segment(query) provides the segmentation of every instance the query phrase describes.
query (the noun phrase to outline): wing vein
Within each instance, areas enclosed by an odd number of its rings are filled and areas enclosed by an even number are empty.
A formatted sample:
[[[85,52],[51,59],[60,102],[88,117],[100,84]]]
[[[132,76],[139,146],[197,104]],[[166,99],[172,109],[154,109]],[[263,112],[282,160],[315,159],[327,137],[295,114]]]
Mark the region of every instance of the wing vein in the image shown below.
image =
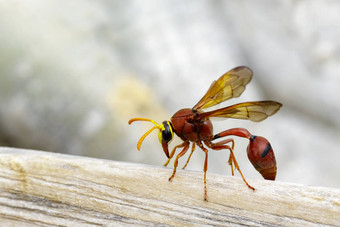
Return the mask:
[[[252,77],[253,73],[251,69],[247,67],[243,66],[239,66],[229,71],[221,76],[218,80],[213,82],[206,93],[202,98],[193,108],[194,110],[208,108],[212,106],[216,105],[231,98],[238,97],[242,94],[245,89],[245,87],[250,81]]]

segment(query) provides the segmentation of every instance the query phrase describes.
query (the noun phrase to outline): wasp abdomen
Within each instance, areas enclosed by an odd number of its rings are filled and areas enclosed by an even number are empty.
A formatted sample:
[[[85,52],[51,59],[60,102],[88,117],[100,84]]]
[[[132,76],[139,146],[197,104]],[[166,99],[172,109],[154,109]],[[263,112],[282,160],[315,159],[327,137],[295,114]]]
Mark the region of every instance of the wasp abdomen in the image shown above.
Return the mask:
[[[247,148],[247,154],[250,161],[255,168],[265,179],[270,180],[275,180],[276,176],[277,169],[275,156],[272,148],[268,140],[263,137],[259,136],[253,136],[253,134],[250,138],[250,142]]]

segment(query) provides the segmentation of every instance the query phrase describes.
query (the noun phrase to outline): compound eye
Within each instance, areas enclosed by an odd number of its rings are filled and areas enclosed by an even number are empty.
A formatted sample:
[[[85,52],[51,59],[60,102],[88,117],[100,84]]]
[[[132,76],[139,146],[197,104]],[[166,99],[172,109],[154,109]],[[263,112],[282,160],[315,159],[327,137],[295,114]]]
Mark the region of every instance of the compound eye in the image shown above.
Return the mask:
[[[162,122],[161,126],[161,130],[160,134],[161,132],[162,141],[167,143],[171,141],[173,137],[173,133],[171,123],[169,121],[165,121],[163,122]]]

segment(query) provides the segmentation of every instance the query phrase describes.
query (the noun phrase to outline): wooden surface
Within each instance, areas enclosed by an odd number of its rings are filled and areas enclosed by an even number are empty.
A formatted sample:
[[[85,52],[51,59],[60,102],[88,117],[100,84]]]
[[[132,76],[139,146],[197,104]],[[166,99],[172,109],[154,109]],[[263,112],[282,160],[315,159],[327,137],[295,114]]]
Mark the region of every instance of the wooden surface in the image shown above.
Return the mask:
[[[11,225],[26,226],[34,225],[89,226],[103,225],[108,226],[202,226],[206,225],[221,226],[236,226],[240,225],[261,226],[301,226],[340,225],[340,189],[313,187],[261,180],[249,180],[247,181],[258,190],[254,192],[248,188],[239,177],[233,177],[211,174],[207,175],[208,198],[209,202],[203,202],[203,172],[196,172],[179,170],[172,183],[167,181],[172,172],[172,168],[159,167],[137,164],[126,163],[52,153],[0,147],[0,220],[1,226]]]

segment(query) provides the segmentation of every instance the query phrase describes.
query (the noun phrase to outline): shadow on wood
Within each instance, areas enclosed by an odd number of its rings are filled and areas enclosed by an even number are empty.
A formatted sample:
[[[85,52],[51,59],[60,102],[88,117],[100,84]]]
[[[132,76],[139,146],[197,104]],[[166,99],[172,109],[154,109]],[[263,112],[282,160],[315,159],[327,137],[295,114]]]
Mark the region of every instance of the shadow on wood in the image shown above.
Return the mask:
[[[255,192],[249,189],[240,178],[211,174],[207,175],[208,198],[209,202],[203,202],[203,172],[183,171],[179,170],[171,183],[167,181],[173,169],[128,163],[29,150],[0,147],[0,222],[6,225],[64,225],[69,226],[116,225],[138,225],[142,226],[167,225],[182,226],[217,225],[254,225],[315,226],[320,224],[333,225],[340,225],[340,189],[313,187],[261,180],[248,180],[250,184],[256,188]]]

